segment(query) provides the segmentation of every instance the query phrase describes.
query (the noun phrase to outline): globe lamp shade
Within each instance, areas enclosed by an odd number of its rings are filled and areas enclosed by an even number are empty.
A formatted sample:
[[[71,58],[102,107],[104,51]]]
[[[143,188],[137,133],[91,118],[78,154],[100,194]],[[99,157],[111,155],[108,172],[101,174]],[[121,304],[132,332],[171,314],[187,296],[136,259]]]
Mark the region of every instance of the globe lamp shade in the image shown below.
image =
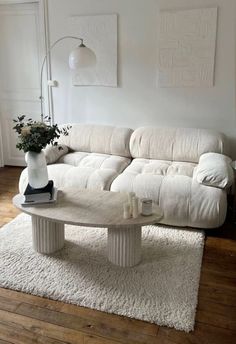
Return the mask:
[[[79,68],[85,68],[94,66],[96,63],[96,56],[94,52],[90,49],[85,46],[83,44],[79,46],[72,51],[69,56],[69,65],[70,69],[75,70]]]

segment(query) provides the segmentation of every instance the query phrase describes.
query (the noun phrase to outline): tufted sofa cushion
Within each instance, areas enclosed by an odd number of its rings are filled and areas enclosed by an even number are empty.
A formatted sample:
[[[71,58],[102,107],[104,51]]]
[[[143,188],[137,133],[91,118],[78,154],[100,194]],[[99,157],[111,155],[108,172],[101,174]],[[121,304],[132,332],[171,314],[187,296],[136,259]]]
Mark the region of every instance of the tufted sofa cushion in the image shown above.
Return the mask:
[[[82,124],[70,124],[71,128],[68,136],[61,136],[58,142],[61,144],[65,144],[71,151],[85,152],[92,153],[98,153],[114,155],[125,157],[131,157],[129,147],[130,138],[133,131],[132,129],[109,126],[96,125]]]
[[[78,167],[87,167],[97,169],[109,169],[113,170],[117,173],[121,173],[124,169],[130,163],[130,159],[118,156],[109,155],[105,154],[90,153],[84,152],[72,152],[74,153],[69,153],[61,157],[58,161],[58,163],[62,163],[67,164]]]
[[[221,153],[228,154],[228,149],[226,144],[226,140],[223,134],[204,129],[186,128],[174,128],[142,127],[135,130],[131,136],[130,147],[131,154],[133,158],[141,158],[176,161],[183,161],[197,163],[200,157],[203,153],[210,152]]]
[[[56,187],[62,187],[66,186],[82,188],[105,190],[109,190],[112,182],[128,165],[130,163],[130,159],[124,157],[102,154],[79,152],[74,152],[62,156],[57,163],[48,166],[48,171],[49,179],[53,179]],[[20,188],[20,192],[24,192],[28,182],[27,173],[27,168],[21,174],[19,186]]]
[[[223,223],[225,219],[227,203],[226,198],[226,191],[211,187],[199,184],[193,177],[194,170],[197,165],[195,163],[183,162],[175,162],[159,160],[145,159],[134,159],[130,165],[126,168],[124,172],[115,179],[111,186],[111,191],[118,191],[135,192],[138,197],[142,198],[146,197],[151,199],[160,205],[164,212],[164,216],[161,222],[170,225],[185,226],[205,228],[213,228],[218,227]]]
[[[57,142],[64,147],[63,151],[59,151],[53,147],[48,146],[45,150],[46,159],[49,164],[48,169],[49,178],[54,180],[54,184],[58,187],[71,186],[82,188],[109,190],[112,182],[128,165],[131,157],[129,147],[130,137],[133,131],[132,129],[109,126],[82,124],[68,124],[60,126],[71,126],[68,136],[61,136]],[[20,178],[19,185],[20,193],[24,192],[28,182],[27,177],[27,168],[22,173]]]
[[[194,169],[194,168],[198,165],[194,163],[182,162],[175,162],[164,160],[142,159],[134,159],[131,164],[126,168],[125,172],[133,174],[135,173],[138,174],[138,173],[145,174],[164,175],[162,176],[169,175],[183,175],[187,176],[192,177]]]
[[[200,158],[198,166],[195,172],[195,177],[198,182],[205,185],[222,188],[222,189],[230,187],[234,181],[234,173],[231,164],[232,160],[228,157],[222,154],[214,153],[204,153]]]

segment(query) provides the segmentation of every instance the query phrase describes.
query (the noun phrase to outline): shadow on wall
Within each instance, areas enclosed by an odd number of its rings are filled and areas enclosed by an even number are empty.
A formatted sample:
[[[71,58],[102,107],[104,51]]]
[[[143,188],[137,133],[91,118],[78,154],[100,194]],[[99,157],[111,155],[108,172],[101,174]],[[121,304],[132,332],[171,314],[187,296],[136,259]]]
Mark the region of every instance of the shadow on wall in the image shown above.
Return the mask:
[[[230,151],[229,152],[229,156],[233,159],[231,160],[236,160],[236,138],[234,137],[232,137],[228,135],[227,136],[229,143],[229,147]]]

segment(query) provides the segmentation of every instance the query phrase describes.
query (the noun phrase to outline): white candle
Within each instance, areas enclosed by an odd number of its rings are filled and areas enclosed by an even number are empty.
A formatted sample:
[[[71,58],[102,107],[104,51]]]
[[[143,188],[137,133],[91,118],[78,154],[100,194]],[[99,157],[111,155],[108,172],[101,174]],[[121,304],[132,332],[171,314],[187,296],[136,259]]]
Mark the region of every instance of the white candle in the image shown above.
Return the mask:
[[[128,195],[128,201],[130,205],[130,211],[132,215],[132,200],[135,196],[135,193],[133,192],[129,192]]]
[[[123,215],[124,219],[129,219],[131,216],[130,205],[129,203],[125,203],[123,206],[123,211],[124,209]]]
[[[133,197],[132,200],[132,216],[133,218],[137,218],[139,214],[138,199],[137,197]]]

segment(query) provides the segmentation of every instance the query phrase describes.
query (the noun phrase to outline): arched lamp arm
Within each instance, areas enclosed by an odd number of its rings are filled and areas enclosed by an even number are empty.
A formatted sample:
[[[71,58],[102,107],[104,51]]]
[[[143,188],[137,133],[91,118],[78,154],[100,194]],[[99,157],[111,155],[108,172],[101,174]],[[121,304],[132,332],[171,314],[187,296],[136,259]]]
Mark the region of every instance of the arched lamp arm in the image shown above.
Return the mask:
[[[40,73],[40,97],[39,97],[41,104],[41,120],[43,123],[43,71],[45,64],[46,61],[49,54],[54,47],[61,41],[65,39],[74,39],[79,40],[81,41],[81,45],[83,45],[83,39],[75,36],[64,36],[60,38],[53,43],[46,52],[46,54],[43,60]]]

